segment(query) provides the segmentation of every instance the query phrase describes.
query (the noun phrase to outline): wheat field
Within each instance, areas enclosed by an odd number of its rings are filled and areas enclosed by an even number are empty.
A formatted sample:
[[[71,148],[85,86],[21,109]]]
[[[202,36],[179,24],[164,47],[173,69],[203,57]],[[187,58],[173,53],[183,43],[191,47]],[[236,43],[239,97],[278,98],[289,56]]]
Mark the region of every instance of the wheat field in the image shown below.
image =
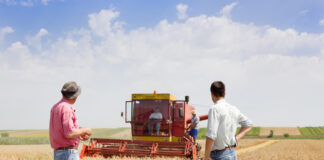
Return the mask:
[[[290,160],[319,160],[323,159],[324,155],[324,140],[278,140],[274,143],[270,143],[266,146],[261,145],[273,140],[259,139],[242,139],[236,149],[238,156],[238,160],[283,160],[281,159]],[[17,160],[53,160],[53,151],[49,145],[0,145],[0,159]],[[153,159],[149,157],[143,158],[136,158],[132,157],[126,158],[114,157],[111,159],[122,160],[120,159],[126,160],[137,159],[148,160]],[[184,158],[159,157],[154,159],[161,159],[180,160]],[[96,158],[86,157],[85,160],[106,160],[105,158],[101,157]],[[202,149],[200,153],[201,157],[204,153],[204,140],[197,141],[202,145]],[[247,148],[250,149],[249,151],[244,153],[240,153],[240,151]],[[81,149],[81,147],[78,148]]]
[[[279,140],[261,138],[259,139],[251,139],[247,138],[239,141],[239,144],[236,148],[236,152],[239,160],[280,160],[284,159],[299,160],[324,160],[324,140],[306,140],[298,139],[294,140],[284,139],[277,139]],[[40,144],[38,145],[0,145],[0,160],[53,160],[53,151],[49,144]],[[118,138],[122,137],[125,139],[131,139],[130,129],[94,129],[94,136],[106,138],[107,134],[109,138]],[[48,137],[48,132],[44,131],[29,131],[10,132],[10,136],[19,137]],[[267,135],[270,130],[274,130],[274,135],[280,135],[288,132],[291,135],[296,135],[300,134],[299,131],[293,128],[272,127],[274,128],[266,128],[262,130],[264,135]],[[109,159],[124,160],[149,160],[154,159],[149,157],[139,158],[133,157],[123,158],[116,156]],[[200,152],[200,157],[204,156],[205,140],[198,140],[197,142],[202,146],[202,150]],[[165,157],[158,157],[154,160],[159,159],[181,160],[184,158],[173,157],[175,158]],[[106,160],[105,158],[101,157],[94,158],[90,157],[85,157],[84,160]],[[79,147],[79,152],[81,149],[82,143]]]
[[[324,140],[282,140],[272,145],[247,154],[240,155],[238,159],[245,160],[254,160],[258,159],[267,160],[318,160],[323,160],[324,158]]]

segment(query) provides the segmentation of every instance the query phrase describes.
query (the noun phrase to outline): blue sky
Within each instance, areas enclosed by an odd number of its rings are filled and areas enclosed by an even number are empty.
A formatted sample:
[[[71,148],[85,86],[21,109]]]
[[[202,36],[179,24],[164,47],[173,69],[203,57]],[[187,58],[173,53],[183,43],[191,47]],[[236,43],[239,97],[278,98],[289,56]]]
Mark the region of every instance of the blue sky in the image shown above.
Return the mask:
[[[216,80],[223,80],[227,86],[227,100],[236,106],[253,121],[256,126],[319,126],[324,124],[322,113],[324,112],[322,94],[324,87],[324,1],[254,1],[250,0],[240,1],[231,1],[227,0],[179,1],[167,0],[161,1],[143,0],[139,1],[69,0],[0,0],[0,109],[5,112],[0,112],[0,129],[17,129],[48,128],[49,109],[61,98],[59,90],[65,82],[73,80],[80,84],[83,91],[76,104],[80,125],[99,128],[127,126],[119,116],[126,100],[130,100],[131,93],[151,93],[154,89],[159,93],[170,93],[181,99],[186,95],[190,95],[191,103],[195,105],[199,115],[208,114],[208,106],[212,105],[209,90],[210,83]],[[19,117],[25,121],[20,121],[15,117]]]
[[[280,29],[293,28],[300,32],[319,33],[324,31],[324,27],[319,24],[319,21],[324,18],[324,2],[320,0],[307,1],[303,0],[289,0],[285,1],[277,0],[268,1],[262,0],[258,1],[254,0],[237,1],[221,0],[208,0],[196,1],[192,0],[184,1],[177,1],[169,0],[159,1],[143,0],[137,1],[115,0],[58,0],[50,1],[45,5],[39,1],[31,0],[33,3],[29,6],[23,6],[19,4],[25,0],[9,0],[9,2],[4,1],[0,2],[0,26],[10,26],[15,29],[15,33],[10,35],[8,38],[11,42],[19,39],[23,39],[27,34],[30,35],[37,33],[40,28],[45,28],[50,31],[53,38],[57,38],[57,35],[62,35],[68,30],[72,30],[76,28],[84,27],[88,27],[87,21],[88,14],[100,11],[102,9],[114,8],[121,13],[119,19],[126,22],[125,29],[133,29],[141,27],[151,27],[155,25],[162,19],[173,21],[177,19],[176,15],[177,13],[175,6],[181,2],[190,6],[187,12],[188,16],[196,16],[201,14],[212,15],[219,15],[218,11],[224,6],[233,2],[238,2],[239,5],[232,12],[232,19],[245,24],[252,23],[259,25],[269,25]],[[18,4],[11,4],[14,2]]]

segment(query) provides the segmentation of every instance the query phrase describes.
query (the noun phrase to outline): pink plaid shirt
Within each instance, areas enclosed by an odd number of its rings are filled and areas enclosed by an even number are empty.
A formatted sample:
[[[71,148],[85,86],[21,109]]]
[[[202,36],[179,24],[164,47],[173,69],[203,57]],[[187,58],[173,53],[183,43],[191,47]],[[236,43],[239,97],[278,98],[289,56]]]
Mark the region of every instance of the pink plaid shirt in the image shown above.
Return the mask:
[[[78,122],[75,115],[75,110],[72,105],[67,100],[63,98],[63,99],[52,107],[51,112],[49,129],[50,141],[52,148],[55,149],[62,147],[67,147],[72,145],[77,147],[80,141],[80,138],[78,138],[68,139],[64,136],[70,134],[74,131],[73,130],[78,128]]]

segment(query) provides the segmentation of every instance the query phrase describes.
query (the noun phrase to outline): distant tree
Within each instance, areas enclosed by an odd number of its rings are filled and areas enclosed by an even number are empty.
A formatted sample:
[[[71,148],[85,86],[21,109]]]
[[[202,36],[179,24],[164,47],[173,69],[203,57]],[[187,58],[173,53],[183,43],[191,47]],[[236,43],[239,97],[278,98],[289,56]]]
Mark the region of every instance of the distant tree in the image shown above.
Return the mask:
[[[4,132],[6,133],[1,133],[1,137],[9,137],[9,133],[8,133]]]
[[[270,133],[268,137],[266,138],[272,138],[274,133],[274,131],[272,130],[270,130]]]
[[[284,135],[285,138],[288,138],[289,136],[288,132],[287,134],[286,132]]]

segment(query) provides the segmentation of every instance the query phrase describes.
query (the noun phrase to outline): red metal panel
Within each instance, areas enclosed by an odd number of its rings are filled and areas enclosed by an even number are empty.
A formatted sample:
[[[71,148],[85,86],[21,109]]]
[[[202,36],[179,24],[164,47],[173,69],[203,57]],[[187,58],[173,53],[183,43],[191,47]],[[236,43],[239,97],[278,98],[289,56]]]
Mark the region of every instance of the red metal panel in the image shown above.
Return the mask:
[[[184,134],[185,126],[184,122],[185,116],[185,101],[174,101],[173,112],[173,119],[172,130],[172,134],[173,136],[182,137]],[[182,108],[183,113],[183,117],[180,116],[180,113],[181,109],[179,108]]]

